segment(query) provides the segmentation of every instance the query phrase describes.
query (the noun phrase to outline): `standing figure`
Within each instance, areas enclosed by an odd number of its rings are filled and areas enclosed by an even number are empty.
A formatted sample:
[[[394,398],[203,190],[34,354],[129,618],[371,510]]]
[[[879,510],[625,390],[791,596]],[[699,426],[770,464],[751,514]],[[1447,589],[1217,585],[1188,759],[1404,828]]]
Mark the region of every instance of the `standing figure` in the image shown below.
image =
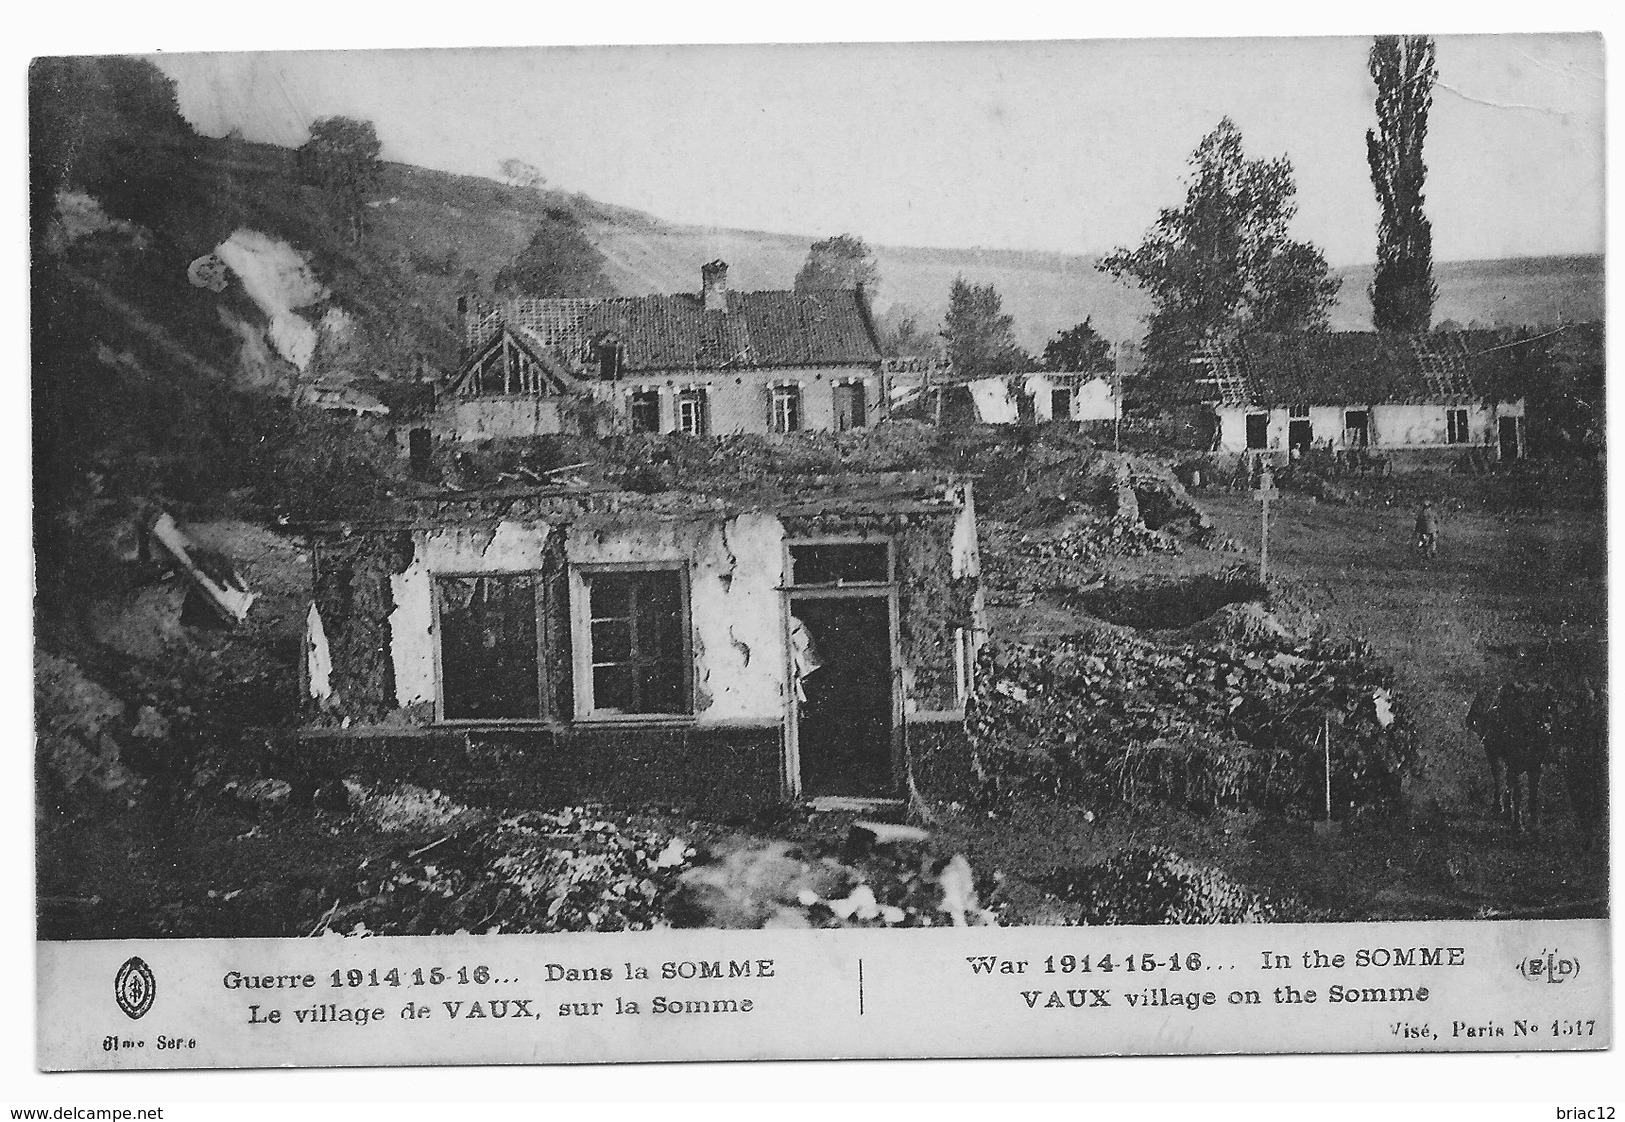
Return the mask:
[[[1436,512],[1430,500],[1424,499],[1418,507],[1415,523],[1416,549],[1425,556],[1431,558],[1436,557],[1438,550],[1438,521]]]

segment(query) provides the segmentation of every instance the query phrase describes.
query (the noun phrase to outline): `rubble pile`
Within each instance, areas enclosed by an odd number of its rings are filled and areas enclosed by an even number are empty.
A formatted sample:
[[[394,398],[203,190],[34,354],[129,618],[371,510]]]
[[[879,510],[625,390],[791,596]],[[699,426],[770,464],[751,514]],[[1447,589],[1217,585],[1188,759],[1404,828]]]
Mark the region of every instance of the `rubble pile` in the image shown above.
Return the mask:
[[[417,787],[373,789],[348,781],[351,821],[399,839],[365,859],[315,924],[312,934],[425,934],[643,930],[668,927],[782,928],[984,925],[997,923],[996,911],[982,907],[975,878],[964,856],[940,857],[925,830],[879,823],[854,823],[844,843],[804,843],[729,835],[711,843],[638,825],[598,807],[569,807],[497,818]]]
[[[347,890],[317,923],[313,934],[426,934],[641,930],[663,925],[664,904],[693,851],[681,838],[661,836],[618,823],[582,807],[527,812],[495,820],[434,793],[406,787],[393,791],[353,790],[352,806],[373,828],[427,842],[409,849],[397,846],[364,860]]]
[[[1236,883],[1216,868],[1194,862],[1170,850],[1154,847],[1126,850],[1095,864],[1056,874],[1044,881],[1045,887],[1081,908],[1076,922],[1083,925],[1141,925],[1288,922],[1302,918],[1293,905],[1275,901],[1246,886]]]
[[[1141,556],[1152,553],[1178,554],[1182,549],[1180,542],[1166,533],[1147,528],[1143,523],[1119,518],[1091,518],[1084,515],[1051,533],[1024,533],[1006,524],[989,524],[986,544],[982,551],[983,572],[990,588],[1000,593],[1027,594],[1057,590],[1074,590],[1100,581],[1105,559],[1114,556]]]
[[[973,870],[962,854],[940,857],[927,831],[889,824],[856,822],[839,854],[823,852],[826,846],[744,840],[732,841],[711,860],[683,874],[671,914],[675,926],[739,928],[807,928],[973,926],[997,924],[997,910],[982,907]]]
[[[1204,813],[1219,808],[1260,808],[1308,818],[1325,816],[1325,732],[1330,730],[1331,796],[1334,812],[1391,803],[1416,754],[1415,736],[1394,707],[1391,672],[1376,662],[1368,644],[1319,640],[1297,643],[1258,624],[1246,609],[1230,610],[1244,626],[1214,641],[1190,642],[1177,635],[1165,643],[1105,627],[1089,635],[985,651],[969,725],[979,774],[993,796],[1031,790],[1075,802],[1108,798],[1134,804],[1157,799]]]

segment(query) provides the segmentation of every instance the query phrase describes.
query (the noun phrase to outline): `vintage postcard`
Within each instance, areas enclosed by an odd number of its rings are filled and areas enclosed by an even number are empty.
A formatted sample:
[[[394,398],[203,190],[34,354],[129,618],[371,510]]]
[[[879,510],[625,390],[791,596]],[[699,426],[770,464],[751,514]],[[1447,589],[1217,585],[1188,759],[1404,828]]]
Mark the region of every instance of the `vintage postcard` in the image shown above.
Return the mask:
[[[38,57],[28,72],[34,491],[38,1065],[47,1070],[880,1057],[1605,1049],[1612,1045],[1608,815],[1602,37],[1557,34],[1049,42],[512,48]]]

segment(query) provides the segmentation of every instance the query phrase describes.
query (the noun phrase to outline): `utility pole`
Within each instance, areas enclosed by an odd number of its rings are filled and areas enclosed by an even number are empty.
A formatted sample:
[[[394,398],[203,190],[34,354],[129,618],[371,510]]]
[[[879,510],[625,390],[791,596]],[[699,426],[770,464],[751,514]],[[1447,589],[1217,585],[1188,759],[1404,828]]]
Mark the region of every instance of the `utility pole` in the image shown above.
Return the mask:
[[[1267,466],[1261,471],[1259,488],[1254,493],[1254,497],[1261,503],[1261,525],[1260,582],[1267,586],[1268,576],[1268,547],[1270,503],[1279,495],[1274,485],[1272,469]]]
[[[1114,453],[1120,453],[1120,428],[1122,409],[1122,394],[1121,390],[1122,376],[1121,341],[1113,346],[1113,397],[1114,419]]]

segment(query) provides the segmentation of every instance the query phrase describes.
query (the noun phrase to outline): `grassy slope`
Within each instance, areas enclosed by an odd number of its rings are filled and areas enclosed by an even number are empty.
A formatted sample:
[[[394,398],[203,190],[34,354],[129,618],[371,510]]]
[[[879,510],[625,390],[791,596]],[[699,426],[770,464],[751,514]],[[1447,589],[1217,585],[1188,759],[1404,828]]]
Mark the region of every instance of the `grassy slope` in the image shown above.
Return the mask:
[[[290,151],[269,146],[206,140],[201,168],[210,235],[225,236],[236,221],[284,238],[312,253],[318,272],[345,305],[362,314],[389,365],[404,364],[419,349],[444,367],[456,361],[455,300],[472,284],[487,290],[494,275],[522,248],[545,207],[564,207],[587,223],[617,289],[627,294],[694,290],[701,263],[720,257],[731,264],[733,284],[743,289],[788,288],[803,260],[812,236],[671,225],[641,213],[558,192],[531,193],[491,180],[386,164],[372,211],[372,230],[362,247],[349,247],[316,212],[311,191],[295,185]],[[1049,336],[1089,315],[1109,339],[1134,337],[1150,304],[1140,293],[1097,273],[1089,256],[1041,252],[880,246],[876,251],[881,273],[880,302],[914,306],[928,324],[939,320],[954,276],[995,283],[1025,345],[1037,349]],[[1527,322],[1602,318],[1602,261],[1598,257],[1445,263],[1438,268],[1440,295],[1436,319]],[[1339,330],[1369,327],[1369,267],[1343,268],[1344,286],[1331,320]]]
[[[1089,316],[1107,339],[1137,338],[1151,304],[1142,294],[1095,271],[1093,257],[1057,253],[878,246],[875,250],[880,272],[879,307],[895,302],[916,308],[925,324],[937,324],[945,310],[949,288],[955,276],[995,285],[1015,319],[1018,339],[1030,349],[1040,349],[1047,338]],[[701,263],[720,257],[731,263],[733,283],[742,288],[788,288],[812,238],[761,232],[669,226],[650,221],[633,228],[619,221],[594,225],[593,240],[610,259],[612,280],[623,293],[645,293],[693,290]],[[1436,268],[1440,295],[1434,320],[1532,323],[1603,318],[1603,263],[1600,257],[1568,257],[1442,263]],[[1330,320],[1336,330],[1370,330],[1370,265],[1336,270],[1344,283]]]

